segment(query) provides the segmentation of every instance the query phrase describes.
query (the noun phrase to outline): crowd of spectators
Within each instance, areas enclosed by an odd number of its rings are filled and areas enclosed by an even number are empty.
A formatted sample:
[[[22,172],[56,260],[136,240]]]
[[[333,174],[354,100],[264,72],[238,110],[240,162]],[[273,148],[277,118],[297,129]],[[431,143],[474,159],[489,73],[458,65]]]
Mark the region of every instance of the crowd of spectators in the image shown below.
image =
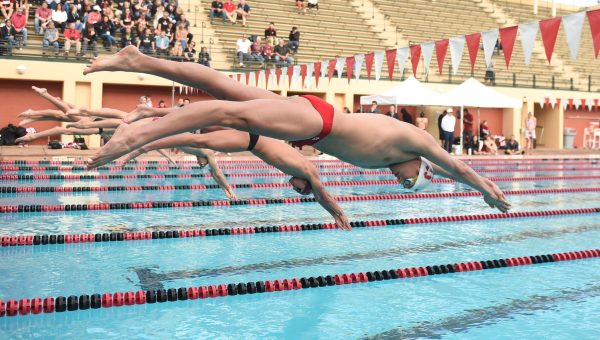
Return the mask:
[[[236,60],[240,67],[245,67],[247,62],[253,62],[258,64],[262,67],[267,63],[271,63],[277,66],[291,66],[294,62],[293,55],[297,53],[300,45],[300,32],[297,27],[292,27],[287,44],[284,39],[277,37],[277,31],[273,22],[270,22],[268,26],[264,31],[264,44],[262,37],[255,35],[248,37],[244,34],[236,42]]]
[[[33,32],[42,37],[42,54],[46,55],[51,48],[56,56],[62,51],[67,57],[73,47],[76,56],[80,57],[91,51],[94,56],[98,56],[98,44],[108,51],[132,45],[137,46],[144,54],[154,54],[172,58],[179,61],[198,62],[208,66],[211,58],[206,49],[201,50],[202,55],[197,55],[192,35],[189,31],[190,22],[186,19],[183,9],[177,6],[177,0],[141,0],[135,1],[117,0],[42,0],[36,9],[33,21]],[[12,53],[14,47],[26,46],[28,38],[27,26],[30,6],[27,1],[20,5],[14,0],[2,0],[0,7],[5,20],[0,30],[0,52]]]

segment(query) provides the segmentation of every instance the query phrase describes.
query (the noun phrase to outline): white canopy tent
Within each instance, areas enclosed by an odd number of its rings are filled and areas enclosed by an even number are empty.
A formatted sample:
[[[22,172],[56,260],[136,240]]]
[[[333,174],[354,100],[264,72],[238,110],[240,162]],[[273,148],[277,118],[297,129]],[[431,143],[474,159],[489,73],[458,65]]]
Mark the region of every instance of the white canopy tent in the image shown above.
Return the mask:
[[[368,96],[361,96],[360,101],[360,105],[370,105],[374,100],[380,105],[404,105],[409,106],[434,105],[438,105],[438,99],[441,95],[425,85],[415,78],[411,76],[397,86],[379,94]]]

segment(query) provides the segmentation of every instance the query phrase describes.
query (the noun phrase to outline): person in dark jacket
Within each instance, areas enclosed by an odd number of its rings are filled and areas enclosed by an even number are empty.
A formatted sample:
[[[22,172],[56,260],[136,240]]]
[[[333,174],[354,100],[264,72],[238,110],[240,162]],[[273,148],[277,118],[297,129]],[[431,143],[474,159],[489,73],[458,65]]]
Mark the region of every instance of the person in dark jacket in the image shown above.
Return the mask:
[[[402,121],[411,124],[413,124],[413,121],[411,116],[405,108],[403,108],[401,109]]]
[[[294,26],[290,32],[288,41],[288,45],[295,55],[298,51],[300,39],[300,33],[297,27]]]

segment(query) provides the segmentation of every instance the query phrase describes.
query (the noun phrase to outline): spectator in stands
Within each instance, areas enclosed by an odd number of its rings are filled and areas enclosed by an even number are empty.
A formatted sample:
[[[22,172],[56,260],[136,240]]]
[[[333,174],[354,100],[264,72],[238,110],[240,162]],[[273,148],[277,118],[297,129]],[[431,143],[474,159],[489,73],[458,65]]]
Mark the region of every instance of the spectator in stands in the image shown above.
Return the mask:
[[[278,63],[284,62],[285,66],[289,66],[293,64],[294,61],[290,54],[291,54],[291,50],[287,44],[285,44],[284,39],[279,39],[278,45],[274,47],[275,57],[275,61]]]
[[[273,44],[271,40],[267,39],[266,43],[263,47],[263,57],[266,63],[267,62],[273,62],[274,60],[275,55],[274,54],[274,48]]]
[[[5,19],[10,19],[14,11],[15,4],[15,0],[2,0],[0,3],[0,10]]]
[[[48,8],[48,4],[46,2],[42,2],[41,6],[36,9],[34,21],[34,27],[36,34],[40,34],[42,31],[42,29],[45,29],[47,24],[50,19],[51,21],[52,12],[53,11]]]
[[[145,103],[148,107],[152,108],[153,107],[152,98],[151,100],[151,95],[148,94],[144,96],[146,101]]]
[[[133,26],[135,19],[133,14],[131,11],[130,7],[126,7],[121,15],[121,21],[123,26],[131,28]]]
[[[491,136],[492,135],[487,135],[483,143],[482,149],[480,152],[476,152],[476,154],[487,155],[497,155],[498,153],[498,149],[496,144],[494,140]]]
[[[251,48],[251,59],[260,63],[261,68],[264,64],[265,60],[264,53],[264,47],[261,42],[261,38],[260,37],[256,37],[254,42],[252,43]]]
[[[233,0],[227,0],[227,1],[223,6],[223,11],[227,19],[234,25],[236,24],[237,18],[237,10],[236,6],[233,2]]]
[[[108,16],[104,16],[101,22],[96,25],[96,30],[98,34],[103,40],[104,47],[108,50],[112,50],[112,46],[116,43],[115,34],[115,27],[114,23],[110,20]]]
[[[372,104],[370,110],[369,109],[368,113],[381,113],[380,108],[379,110],[377,101],[372,101]]]
[[[525,131],[526,145],[526,149],[527,151],[531,151],[535,146],[536,132],[537,120],[535,116],[534,116],[532,112],[528,112],[528,116],[526,122]]]
[[[448,153],[452,153],[452,147],[454,140],[454,131],[456,122],[456,118],[453,114],[453,110],[454,109],[450,108],[446,110],[446,114],[441,121],[441,127],[443,139],[443,147]]]
[[[190,103],[190,99],[188,98],[184,98],[183,103],[184,101],[184,106],[189,105]]]
[[[93,11],[88,14],[86,22],[90,25],[95,25],[101,23],[102,19],[102,16],[100,12],[101,10],[100,6],[96,5],[93,6]]]
[[[25,46],[27,43],[28,32],[26,27],[28,19],[29,13],[29,4],[25,4],[18,8],[16,12],[12,14],[11,19],[12,24],[17,34],[22,36],[22,44]],[[16,40],[16,35],[15,38]]]
[[[64,54],[67,58],[71,45],[74,45],[76,50],[76,55],[80,57],[81,51],[81,36],[80,32],[76,28],[75,23],[71,23],[68,28],[64,32],[64,40],[65,38],[64,47]]]
[[[494,51],[494,53],[495,55],[497,51],[498,56],[499,55],[503,48],[502,47],[501,39],[499,38],[498,38],[495,44]]]
[[[416,125],[419,129],[426,130],[428,127],[428,118],[426,117],[424,112],[420,112],[419,117],[416,118]]]
[[[490,135],[490,128],[489,128],[487,120],[483,120],[480,125],[480,139],[483,140],[489,135]]]
[[[319,11],[319,7],[318,0],[308,0],[308,2],[307,6],[309,11],[311,11],[316,10],[317,12]]]
[[[153,54],[155,49],[155,41],[154,37],[151,32],[150,28],[146,28],[143,33],[140,37],[137,42],[137,46],[140,51],[145,54]]]
[[[198,55],[198,63],[207,67],[210,67],[210,64],[211,58],[208,52],[207,51],[206,47],[202,47],[201,50]]]
[[[161,30],[158,36],[155,37],[155,47],[157,55],[159,55],[168,56],[169,52],[170,41],[168,37],[166,35],[166,31]]]
[[[305,0],[296,0],[296,6],[298,13],[300,13],[304,14],[306,10],[305,8],[304,1]]]
[[[77,30],[81,33],[83,31],[84,27],[83,20],[80,12],[77,6],[73,5],[71,7],[70,5],[70,10],[67,14],[67,24],[75,23],[75,26]]]
[[[166,108],[166,105],[164,100],[160,100],[158,106],[158,108]]]
[[[66,25],[68,17],[67,12],[63,10],[63,5],[59,3],[57,5],[55,10],[52,10],[52,19],[56,28],[61,30],[60,31],[60,32],[64,32]]]
[[[300,43],[300,33],[297,27],[295,25],[291,30],[289,34],[289,37],[288,44],[293,53],[296,54],[298,50]]]
[[[466,107],[463,111],[464,112],[463,119],[463,136],[464,140],[467,140],[471,139],[474,133],[473,130],[473,122],[474,124],[473,116]]]
[[[270,22],[267,28],[265,29],[264,34],[265,38],[267,42],[271,41],[271,44],[274,44],[274,39],[277,38],[277,32],[275,26],[273,22]]]
[[[177,107],[182,107],[184,106],[184,102],[183,98],[179,98],[177,103]]]
[[[251,10],[250,5],[246,4],[245,0],[239,0],[237,7],[236,14],[237,12],[237,19],[242,19],[242,26],[246,28],[247,19],[250,15]]]
[[[5,26],[1,27],[0,30],[0,39],[5,42],[8,55],[12,55],[12,48],[13,46],[17,46],[17,43],[15,39],[17,33],[14,27],[12,24],[11,20],[7,19],[5,22]]]
[[[188,33],[187,29],[182,24],[178,25],[175,34],[175,41],[179,41],[183,50],[187,48]]]
[[[519,150],[519,144],[514,135],[511,135],[511,138],[506,142],[506,146],[504,148],[505,154],[513,155],[516,154],[524,154],[526,150]]]
[[[155,27],[161,30],[166,32],[168,31],[169,23],[171,23],[171,20],[167,11],[164,11],[162,17],[158,19],[157,26]]]
[[[197,52],[196,53],[195,46],[195,42],[191,41],[184,50],[184,61],[189,62],[194,62],[196,61],[195,57]]]
[[[390,105],[389,108],[388,112],[385,113],[385,115],[393,118],[397,118],[398,116],[397,112],[396,111],[396,106],[394,105]]]
[[[242,35],[242,37],[236,41],[236,54],[239,64],[240,67],[244,67],[244,60],[248,60],[250,55],[250,48],[252,44],[253,43],[249,41],[245,35]]]
[[[58,29],[55,28],[53,20],[48,23],[46,30],[45,29],[42,44],[42,54],[46,56],[46,51],[51,44],[54,50],[55,55],[58,55],[59,49],[59,44],[58,42],[59,38],[59,34]]]
[[[405,108],[402,108],[401,110],[402,118],[401,120],[409,124],[413,124],[412,116],[409,113]]]
[[[487,85],[495,85],[495,77],[494,64],[493,62],[489,62],[491,63],[487,66],[484,79],[484,83]]]
[[[226,16],[223,9],[223,2],[220,0],[215,0],[217,1],[212,1],[210,14],[210,18],[211,24],[212,24],[215,17],[219,17],[221,18],[223,23],[224,23],[227,17]]]
[[[138,44],[137,39],[132,30],[130,26],[124,26],[124,30],[121,31],[121,47],[123,48],[127,46],[132,45],[137,46]]]
[[[174,61],[183,61],[183,50],[182,46],[181,41],[176,41],[172,49],[171,50],[171,59]]]
[[[81,54],[84,55],[88,50],[91,46],[93,52],[93,56],[96,57],[98,56],[98,49],[97,47],[98,37],[96,33],[94,25],[88,24],[84,30],[82,41],[82,49]]]

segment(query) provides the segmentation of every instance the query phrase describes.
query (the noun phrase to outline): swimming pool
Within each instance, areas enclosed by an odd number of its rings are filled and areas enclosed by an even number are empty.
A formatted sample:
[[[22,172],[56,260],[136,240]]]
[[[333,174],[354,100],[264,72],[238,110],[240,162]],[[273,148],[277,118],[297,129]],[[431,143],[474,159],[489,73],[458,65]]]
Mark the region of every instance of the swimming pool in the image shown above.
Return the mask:
[[[2,177],[0,188],[112,187],[111,191],[34,192],[1,192],[0,205],[21,207],[0,214],[2,243],[19,235],[38,236],[36,244],[0,247],[0,297],[3,301],[52,297],[55,312],[0,317],[1,338],[26,337],[158,338],[177,337],[200,338],[524,338],[592,338],[600,332],[600,260],[596,259],[600,236],[600,169],[594,161],[521,161],[479,159],[471,163],[486,176],[499,177],[497,184],[508,192],[515,214],[506,219],[490,209],[464,185],[443,181],[416,195],[405,195],[389,174],[349,174],[357,170],[332,161],[320,169],[331,193],[342,198],[340,203],[356,226],[352,232],[329,229],[332,218],[316,203],[282,199],[299,197],[285,184],[287,177],[263,175],[278,173],[268,168],[248,168],[261,163],[225,162],[231,183],[238,184],[237,193],[244,205],[221,205],[226,196],[206,177],[184,178],[201,170],[151,169],[118,172],[47,168],[51,164],[31,165],[40,169],[4,169],[1,175],[22,177]],[[113,308],[84,308],[92,302],[79,304],[82,294],[91,300],[94,294],[110,296]],[[92,178],[97,175],[135,175],[144,173],[157,178]],[[26,206],[62,207],[61,211],[24,212]],[[69,179],[27,179],[41,173],[45,175],[74,175]],[[588,250],[569,262],[561,255],[546,255]],[[472,270],[460,264],[497,259]],[[543,255],[519,266],[512,258]],[[401,268],[422,268],[417,277],[393,278],[414,274]],[[94,206],[109,203],[107,210],[82,210]],[[192,206],[172,207],[172,202],[195,202]],[[62,297],[72,311],[59,312]],[[54,235],[56,239],[43,242],[41,235]],[[139,207],[140,202],[164,207]],[[334,275],[355,273],[354,278]],[[94,236],[82,242],[81,234]],[[349,280],[370,282],[342,284]],[[176,178],[160,178],[174,173]],[[255,289],[266,293],[247,293]]]

